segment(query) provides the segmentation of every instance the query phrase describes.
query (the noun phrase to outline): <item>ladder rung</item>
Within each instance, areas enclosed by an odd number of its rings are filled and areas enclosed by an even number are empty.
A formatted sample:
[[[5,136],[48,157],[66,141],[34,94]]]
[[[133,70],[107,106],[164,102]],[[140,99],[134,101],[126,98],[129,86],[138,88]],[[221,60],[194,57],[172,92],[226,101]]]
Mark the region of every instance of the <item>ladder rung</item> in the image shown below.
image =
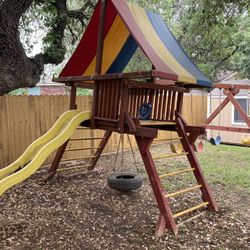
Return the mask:
[[[186,169],[185,169],[178,171],[170,173],[168,173],[158,176],[161,178],[172,176],[178,175],[183,173],[190,172],[196,170],[193,168],[188,168]]]
[[[93,137],[91,138],[74,138],[69,140],[72,141],[78,141],[91,140],[95,140],[104,139],[104,137]]]
[[[200,185],[196,185],[182,190],[180,190],[176,192],[165,195],[165,197],[169,198],[170,197],[174,197],[184,193],[198,189],[202,186]]]
[[[199,209],[200,208],[206,207],[209,203],[208,202],[204,202],[198,205],[183,211],[177,213],[173,215],[173,218],[177,218],[184,215],[188,213],[190,213],[194,211]]]
[[[92,128],[86,127],[78,127],[77,130],[88,130],[86,129],[90,130]]]
[[[61,168],[57,169],[57,172],[68,171],[70,171],[84,168],[88,168],[92,166],[93,165],[87,164],[89,165],[78,166],[63,168]]]
[[[172,138],[164,139],[156,139],[158,138],[154,139],[154,142],[161,141],[169,142],[174,141],[178,141],[182,139],[181,137],[176,137],[174,138],[170,139]]]
[[[169,158],[181,156],[189,154],[186,152],[182,152],[184,153],[174,153],[161,156],[155,157],[152,158],[155,160],[164,159]]]
[[[90,150],[97,149],[100,147],[91,147],[87,148],[80,148],[68,149],[64,151],[66,152],[75,151],[86,150]]]
[[[74,158],[64,159],[59,162],[68,162],[76,160],[81,160],[95,158],[95,156],[88,156],[86,157],[80,157]]]
[[[179,227],[189,222],[194,220],[195,219],[196,219],[206,213],[206,211],[202,211],[204,212],[201,212],[183,221],[177,224],[178,228]]]

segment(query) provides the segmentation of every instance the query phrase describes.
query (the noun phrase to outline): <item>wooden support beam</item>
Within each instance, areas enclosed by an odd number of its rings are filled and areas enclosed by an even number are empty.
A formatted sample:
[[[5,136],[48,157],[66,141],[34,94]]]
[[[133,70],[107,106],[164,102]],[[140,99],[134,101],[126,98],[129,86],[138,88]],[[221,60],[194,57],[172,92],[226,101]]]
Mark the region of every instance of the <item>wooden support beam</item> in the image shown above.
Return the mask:
[[[128,79],[147,78],[151,78],[152,74],[151,71],[142,71],[144,72],[139,72],[121,73],[117,73],[100,75],[82,76],[61,77],[57,78],[53,78],[53,82],[70,83],[82,83],[90,81],[108,80],[111,79]]]
[[[211,125],[204,125],[204,126],[206,129],[217,130],[231,132],[246,133],[250,133],[250,128],[234,127],[221,126]]]
[[[133,132],[137,132],[137,129],[134,121],[128,112],[125,112],[125,119],[126,123],[128,126],[130,131]]]
[[[92,137],[88,138],[73,138],[69,140],[73,142],[73,141],[77,141],[92,140],[99,140],[104,138],[102,137]]]
[[[220,104],[210,115],[206,120],[204,123],[205,124],[210,124],[214,119],[224,108],[230,101],[230,100],[227,96],[227,98],[223,100]],[[234,97],[239,91],[239,90],[237,91],[233,91],[233,93],[231,92]]]
[[[45,178],[46,181],[52,178],[56,173],[56,171],[58,167],[63,155],[68,144],[69,140],[67,140],[57,151],[51,166],[48,171],[48,173],[46,177]],[[69,106],[70,110],[73,110],[77,108],[76,99],[76,95],[77,87],[73,85],[72,85],[71,89],[70,98],[70,104]]]
[[[224,89],[250,89],[250,85],[248,84],[231,84],[217,83],[216,85],[215,83],[213,87],[215,88]]]
[[[139,150],[145,166],[148,176],[150,182],[160,211],[162,215],[164,218],[165,222],[161,220],[163,220],[163,218],[160,219],[161,223],[160,227],[158,222],[157,230],[159,230],[155,233],[158,235],[162,233],[162,228],[163,226],[167,228],[176,235],[178,233],[178,229],[173,217],[168,200],[168,199],[164,197],[164,195],[165,191],[163,190],[159,176],[155,167],[154,162],[149,149],[152,143],[153,139],[154,138],[145,138],[139,136],[135,136],[136,141],[138,145]]]
[[[99,146],[96,152],[95,153],[95,159],[94,157],[91,161],[91,166],[87,169],[92,170],[93,170],[103,151],[105,147],[108,142],[109,139],[112,134],[112,131],[111,130],[107,130],[105,133],[105,134],[99,145]]]
[[[108,0],[102,0],[100,1],[101,3],[100,12],[98,30],[97,44],[96,63],[96,67],[95,72],[97,75],[101,74],[102,70],[103,53],[104,39],[104,32],[106,15],[107,1]]]
[[[76,161],[84,160],[93,158],[96,156],[87,156],[85,157],[77,157],[73,158],[63,159],[60,161],[63,163],[67,162]]]
[[[176,112],[177,122],[177,132],[180,137],[182,137],[181,141],[185,152],[188,152],[187,157],[191,166],[191,167],[195,169],[194,172],[195,177],[199,185],[201,185],[202,198],[205,202],[209,202],[209,208],[214,211],[218,211],[218,206],[213,197],[212,193],[204,176],[203,175],[199,162],[193,148],[189,142],[187,134],[185,130],[185,128],[181,118],[180,119],[179,114],[180,113]]]
[[[154,89],[161,90],[167,90],[179,92],[184,93],[188,93],[189,91],[188,89],[181,87],[180,87],[173,85],[165,85],[157,82],[155,83],[145,82],[133,80],[129,80],[127,84],[131,87],[136,88]]]
[[[234,106],[235,108],[239,113],[241,117],[245,122],[250,129],[250,119],[244,110],[239,103],[234,97],[234,96],[231,91],[228,90],[226,91],[225,92],[227,96]]]
[[[193,131],[191,131],[188,137],[189,141],[189,142],[192,146],[195,150],[195,144],[194,144],[198,137],[201,133],[200,129],[193,129]]]
[[[65,152],[77,151],[88,150],[98,149],[98,147],[85,147],[87,148],[83,147],[85,148],[74,148],[65,150]]]
[[[79,166],[75,166],[71,167],[61,168],[57,169],[57,172],[70,171],[82,169],[87,169],[91,166],[88,164],[87,165]]]

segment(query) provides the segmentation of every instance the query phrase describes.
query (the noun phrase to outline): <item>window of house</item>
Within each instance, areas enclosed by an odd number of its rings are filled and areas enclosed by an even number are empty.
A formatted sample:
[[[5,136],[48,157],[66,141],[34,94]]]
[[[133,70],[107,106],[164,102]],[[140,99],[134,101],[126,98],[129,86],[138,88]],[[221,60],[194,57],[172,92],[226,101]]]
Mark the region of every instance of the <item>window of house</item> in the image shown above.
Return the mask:
[[[236,98],[236,99],[246,113],[247,114],[249,114],[249,102],[247,97],[238,98],[240,97]],[[245,124],[245,123],[240,114],[238,110],[233,106],[233,123],[236,124]]]

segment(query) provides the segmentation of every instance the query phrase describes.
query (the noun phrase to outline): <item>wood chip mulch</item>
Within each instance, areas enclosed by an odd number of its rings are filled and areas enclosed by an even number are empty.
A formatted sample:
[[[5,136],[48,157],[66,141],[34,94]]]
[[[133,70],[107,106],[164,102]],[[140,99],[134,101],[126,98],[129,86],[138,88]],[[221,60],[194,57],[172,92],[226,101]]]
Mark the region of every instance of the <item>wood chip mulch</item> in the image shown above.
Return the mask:
[[[250,196],[245,189],[224,187],[220,185],[211,185],[212,189],[220,208],[218,213],[207,212],[201,216],[179,228],[179,234],[177,238],[167,231],[161,239],[154,236],[154,232],[159,213],[152,191],[146,176],[143,187],[133,192],[123,193],[110,189],[106,183],[106,179],[112,170],[113,157],[103,157],[94,171],[88,173],[84,172],[76,174],[60,173],[51,181],[45,184],[41,181],[45,175],[44,171],[39,172],[29,179],[6,192],[0,199],[0,249],[22,250],[33,249],[41,250],[50,249],[79,249],[86,250],[103,249],[126,250],[147,249],[151,250],[180,249],[250,249]],[[189,205],[189,200],[196,197],[195,193],[186,198],[180,197],[178,204]]]

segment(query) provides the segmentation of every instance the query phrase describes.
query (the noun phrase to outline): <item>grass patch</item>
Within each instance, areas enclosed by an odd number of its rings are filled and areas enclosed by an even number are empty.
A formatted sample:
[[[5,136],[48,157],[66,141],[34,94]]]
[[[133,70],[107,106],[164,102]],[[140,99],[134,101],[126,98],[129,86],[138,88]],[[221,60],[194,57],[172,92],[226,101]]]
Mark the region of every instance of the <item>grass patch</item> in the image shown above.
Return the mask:
[[[209,182],[217,183],[222,184],[226,186],[238,186],[246,188],[250,191],[250,148],[245,147],[233,146],[224,145],[214,146],[209,143],[204,143],[204,152],[198,155],[202,168]]]

